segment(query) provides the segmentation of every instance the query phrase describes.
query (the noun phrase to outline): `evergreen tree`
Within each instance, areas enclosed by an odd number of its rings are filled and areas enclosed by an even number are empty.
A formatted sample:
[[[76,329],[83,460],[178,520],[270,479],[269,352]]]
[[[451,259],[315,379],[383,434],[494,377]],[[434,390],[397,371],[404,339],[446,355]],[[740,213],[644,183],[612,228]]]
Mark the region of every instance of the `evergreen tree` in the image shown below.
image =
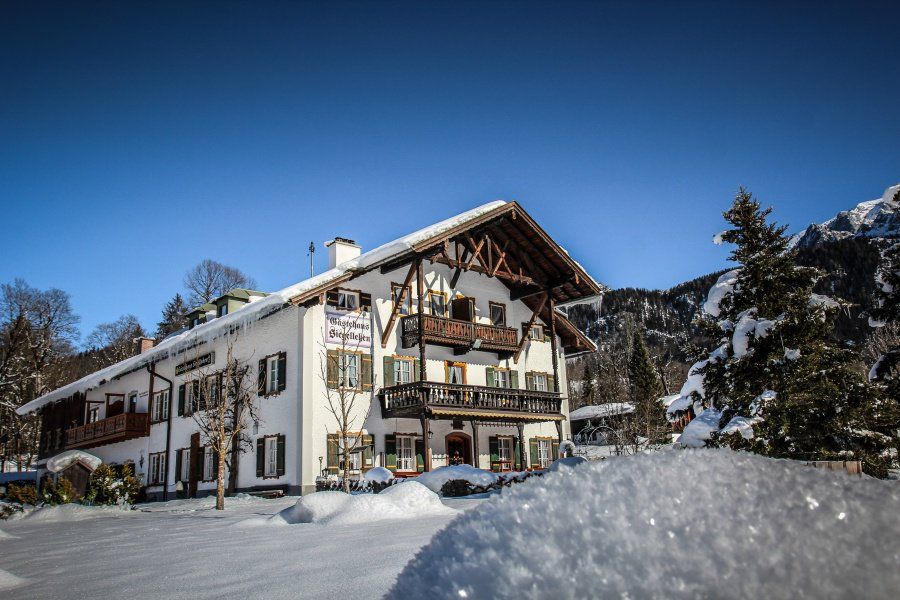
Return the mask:
[[[707,407],[721,412],[720,432],[712,436],[711,443],[746,449],[765,455],[807,460],[860,458],[869,472],[884,475],[883,440],[870,434],[869,419],[878,411],[872,390],[854,364],[855,354],[832,341],[833,321],[838,302],[812,293],[819,271],[796,265],[783,228],[767,221],[772,208],[763,209],[743,187],[724,217],[734,227],[721,235],[723,241],[737,245],[729,258],[740,264],[733,287],[712,310],[724,335],[699,372],[703,377],[702,393],[695,391]]]
[[[900,346],[896,337],[888,337],[889,343],[875,364],[871,368],[869,376],[882,395],[881,412],[871,427],[884,435],[893,437],[892,443],[897,449],[897,457],[900,457]],[[876,327],[892,326],[896,329],[900,322],[900,243],[894,243],[885,250],[877,278],[876,302],[871,312],[870,324]],[[894,201],[900,201],[899,191]]]
[[[169,301],[165,305],[162,312],[162,320],[157,324],[156,337],[158,341],[173,333],[187,326],[186,315],[190,310],[180,293],[176,293],[176,295]]]
[[[669,428],[665,419],[664,407],[659,401],[663,388],[659,376],[648,351],[643,335],[637,329],[633,335],[631,352],[627,366],[631,401],[634,406],[633,420],[629,437],[633,438],[636,451],[648,444],[657,444],[666,441]]]

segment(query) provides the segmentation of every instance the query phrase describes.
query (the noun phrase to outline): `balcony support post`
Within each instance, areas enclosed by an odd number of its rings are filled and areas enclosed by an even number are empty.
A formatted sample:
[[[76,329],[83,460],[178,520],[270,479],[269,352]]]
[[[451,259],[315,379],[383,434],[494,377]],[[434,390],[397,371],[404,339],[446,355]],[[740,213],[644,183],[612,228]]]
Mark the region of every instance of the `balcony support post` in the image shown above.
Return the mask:
[[[387,345],[387,342],[396,321],[398,317],[407,294],[413,276],[416,272],[417,268],[417,263],[412,263],[404,280],[399,297],[394,302],[389,320],[384,329],[381,342],[384,349]]]
[[[559,445],[562,446],[563,438],[563,429],[561,420],[557,420],[555,423],[557,431]],[[555,457],[554,460],[557,458],[561,457]]]
[[[519,358],[526,342],[530,334],[531,329],[535,322],[538,315],[543,309],[547,301],[549,294],[545,292],[542,297],[538,307],[533,313],[526,327],[526,330],[522,332],[522,337],[519,345],[514,355],[514,363],[518,363]]]
[[[472,430],[473,456],[473,466],[476,468],[480,468],[480,459],[478,439],[479,432],[478,429],[478,421],[474,419],[470,421]]]
[[[524,424],[521,420],[517,422],[520,462],[520,469],[523,470],[527,469],[528,465],[527,462],[525,445],[524,432]]]
[[[551,341],[552,363],[554,382],[554,392],[559,393],[560,391],[557,342],[555,308],[555,301],[552,296],[552,292],[548,290],[549,301],[550,323],[549,322]]]
[[[424,327],[424,296],[423,292],[424,286],[423,261],[421,255],[416,262],[417,283],[418,319],[418,340],[420,360],[419,371],[419,381],[427,381],[426,373],[427,371],[426,364]]]
[[[423,452],[424,470],[428,472],[432,471],[430,442],[429,437],[430,428],[429,420],[423,408],[421,419],[421,423],[423,440]]]

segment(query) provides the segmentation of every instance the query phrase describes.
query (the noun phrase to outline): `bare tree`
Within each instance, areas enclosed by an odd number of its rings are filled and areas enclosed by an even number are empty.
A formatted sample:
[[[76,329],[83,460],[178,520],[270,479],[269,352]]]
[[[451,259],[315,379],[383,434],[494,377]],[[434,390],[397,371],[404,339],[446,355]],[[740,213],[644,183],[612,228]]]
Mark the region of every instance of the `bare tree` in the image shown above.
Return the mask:
[[[330,350],[322,343],[320,367],[320,376],[325,386],[327,408],[335,420],[338,438],[340,443],[339,454],[341,461],[342,484],[344,492],[350,493],[351,454],[362,451],[364,444],[363,426],[368,418],[371,407],[373,380],[371,361],[364,365],[364,355],[351,351],[351,346],[347,343],[348,335],[342,335],[342,341],[338,349]]]
[[[95,369],[99,369],[116,363],[130,357],[135,354],[135,339],[148,335],[134,315],[128,314],[120,317],[115,321],[110,323],[103,323],[96,326],[86,341],[93,354]]]
[[[256,283],[253,279],[236,268],[228,266],[210,259],[205,259],[188,271],[185,275],[183,283],[189,294],[191,304],[195,306],[208,302],[235,288],[255,288]]]
[[[257,399],[257,384],[251,376],[251,361],[236,357],[234,350],[237,336],[233,335],[227,342],[225,367],[220,370],[198,369],[196,377],[198,394],[193,398],[192,417],[199,428],[203,440],[212,447],[217,463],[216,510],[224,510],[226,464],[231,456],[244,452],[251,446],[250,440],[241,434],[252,422],[259,422],[259,407]]]

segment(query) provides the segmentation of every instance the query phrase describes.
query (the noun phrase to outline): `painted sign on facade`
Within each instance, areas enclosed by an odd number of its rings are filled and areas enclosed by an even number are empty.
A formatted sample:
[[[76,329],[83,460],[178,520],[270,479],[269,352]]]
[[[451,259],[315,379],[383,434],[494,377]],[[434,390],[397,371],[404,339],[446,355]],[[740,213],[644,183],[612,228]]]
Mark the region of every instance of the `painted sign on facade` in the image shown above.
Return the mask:
[[[365,311],[361,312],[340,312],[326,311],[326,344],[342,345],[348,348],[357,349],[364,348],[368,349],[372,347],[372,325],[371,314]]]
[[[192,370],[213,364],[215,357],[214,351],[176,365],[175,372],[176,375],[181,375]]]

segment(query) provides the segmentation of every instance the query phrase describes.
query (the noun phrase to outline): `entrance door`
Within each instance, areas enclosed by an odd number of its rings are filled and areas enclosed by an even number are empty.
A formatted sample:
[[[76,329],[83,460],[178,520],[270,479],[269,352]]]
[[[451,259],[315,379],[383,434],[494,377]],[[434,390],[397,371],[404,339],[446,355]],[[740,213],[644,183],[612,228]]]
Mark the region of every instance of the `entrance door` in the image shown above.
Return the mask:
[[[466,464],[472,465],[471,441],[468,435],[461,433],[451,433],[446,436],[446,441],[447,459],[449,465]]]

